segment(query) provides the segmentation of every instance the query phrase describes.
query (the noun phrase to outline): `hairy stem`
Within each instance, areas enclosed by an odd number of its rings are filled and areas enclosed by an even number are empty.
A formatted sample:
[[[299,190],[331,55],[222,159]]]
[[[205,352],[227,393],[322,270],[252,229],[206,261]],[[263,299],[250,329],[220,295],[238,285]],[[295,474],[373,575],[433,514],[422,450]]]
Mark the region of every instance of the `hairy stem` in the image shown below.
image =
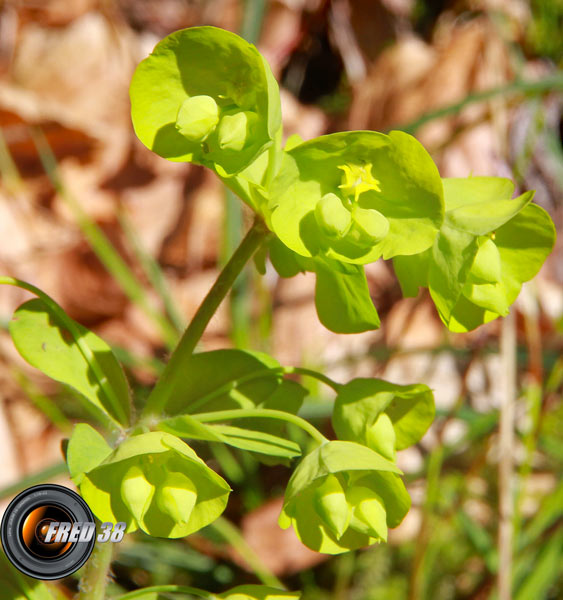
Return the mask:
[[[192,415],[193,418],[203,423],[222,421],[227,421],[244,418],[256,418],[261,417],[272,418],[286,421],[299,427],[309,434],[311,437],[321,445],[329,441],[314,426],[304,419],[294,414],[283,411],[271,409],[234,409],[230,410],[217,411]]]
[[[148,399],[143,416],[161,413],[177,384],[185,376],[184,367],[185,362],[193,353],[204,331],[217,309],[232,287],[235,281],[247,263],[269,234],[268,230],[261,220],[256,219],[254,223],[229,261],[225,266],[209,292],[201,304],[174,351],[163,373]]]
[[[110,541],[106,543],[97,543],[91,555],[84,568],[84,573],[80,581],[78,594],[75,600],[105,600],[105,593],[113,551],[113,545]]]

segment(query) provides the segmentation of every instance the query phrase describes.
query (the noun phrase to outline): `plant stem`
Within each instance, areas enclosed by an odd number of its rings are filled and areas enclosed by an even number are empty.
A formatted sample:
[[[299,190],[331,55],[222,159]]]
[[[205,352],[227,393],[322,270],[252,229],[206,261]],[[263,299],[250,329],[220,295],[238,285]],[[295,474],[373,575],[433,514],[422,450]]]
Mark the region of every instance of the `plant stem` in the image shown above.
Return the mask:
[[[184,364],[192,355],[204,331],[217,309],[232,287],[235,281],[247,263],[269,234],[265,225],[258,217],[229,261],[225,266],[209,292],[199,307],[194,317],[185,331],[148,400],[142,416],[162,413],[168,400],[176,388],[180,380],[185,377]]]
[[[501,336],[501,349],[502,371],[504,378],[504,391],[500,414],[499,455],[499,520],[498,543],[499,563],[497,584],[499,600],[511,600],[513,537],[513,462],[514,440],[514,405],[516,393],[516,333],[515,314],[511,311],[503,320]]]
[[[286,374],[293,374],[291,373],[299,374],[307,376],[314,378],[323,383],[329,387],[331,387],[334,391],[338,392],[342,385],[336,382],[327,376],[323,374],[310,369],[298,367],[284,367],[283,372]]]
[[[338,391],[341,385],[324,375],[313,370],[291,366],[289,367],[267,368],[253,372],[230,381],[209,393],[197,399],[189,405],[189,411],[191,415],[202,406],[214,399],[228,393],[234,389],[240,388],[244,384],[257,379],[275,376],[273,375],[298,374],[305,375],[316,379],[324,383],[335,391]]]
[[[244,418],[257,418],[261,417],[272,418],[286,421],[299,427],[309,434],[311,437],[321,445],[329,441],[328,439],[306,420],[298,416],[291,413],[279,410],[269,409],[234,409],[230,410],[217,411],[192,415],[193,418],[203,423],[209,422],[226,421]]]
[[[244,560],[252,570],[256,576],[263,584],[282,589],[286,588],[279,579],[266,567],[261,559],[247,542],[237,527],[227,519],[221,516],[213,522],[210,526],[234,548]]]
[[[78,594],[75,600],[105,600],[105,591],[112,559],[113,549],[113,543],[109,542],[105,543],[97,543],[84,569],[84,573],[80,581]]]
[[[151,593],[175,593],[196,596],[210,600],[217,597],[213,594],[200,589],[186,586],[176,585],[158,585],[133,591],[117,597],[115,600],[132,600],[136,598],[142,597]]]

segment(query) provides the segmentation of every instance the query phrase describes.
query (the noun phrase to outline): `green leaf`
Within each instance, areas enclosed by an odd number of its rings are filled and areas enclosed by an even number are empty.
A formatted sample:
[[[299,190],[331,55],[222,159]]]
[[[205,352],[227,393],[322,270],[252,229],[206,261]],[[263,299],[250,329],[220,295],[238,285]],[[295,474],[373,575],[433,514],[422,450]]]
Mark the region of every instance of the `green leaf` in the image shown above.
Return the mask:
[[[100,338],[84,327],[67,317],[67,323],[61,321],[42,299],[33,299],[23,304],[16,310],[9,326],[10,334],[18,351],[27,362],[55,380],[70,386],[80,393],[96,411],[101,411],[123,426],[129,423],[129,389],[123,370],[107,344]],[[69,323],[74,331],[69,330]]]
[[[432,257],[428,273],[428,282],[430,293],[442,320],[448,325],[450,321],[451,314],[461,296],[465,282],[478,250],[477,238],[470,233],[460,231],[444,225],[432,249]]]
[[[378,379],[367,379],[359,378],[351,381],[340,388],[336,398],[332,418],[333,428],[340,439],[357,441],[368,446],[388,457],[390,444],[393,439],[396,450],[401,450],[419,441],[433,421],[435,410],[433,394],[429,388],[423,384],[407,385],[398,385]],[[378,426],[380,416],[384,413],[388,416],[393,426],[393,432],[386,428],[384,421]]]
[[[183,537],[198,530],[212,522],[222,513],[226,505],[230,489],[227,483],[204,463],[189,446],[174,436],[164,432],[150,432],[127,438],[100,464],[84,474],[79,484],[82,495],[100,521],[123,522],[127,523],[127,531],[134,531],[139,528],[149,535],[171,538]]]
[[[391,460],[395,459],[396,436],[392,421],[384,411],[377,418],[373,424],[366,431],[366,442],[369,447],[375,450],[385,457]]]
[[[281,124],[281,113],[278,87],[269,67],[255,47],[233,33],[209,26],[203,26],[181,30],[171,34],[158,43],[151,55],[139,64],[133,77],[130,90],[133,123],[137,136],[150,149],[169,160],[193,162],[210,167],[223,177],[228,177],[240,172],[272,144]],[[210,98],[218,109],[216,115],[213,103],[203,98]]]
[[[387,471],[393,473],[400,474],[401,472],[394,463],[386,459],[374,451],[362,445],[349,441],[331,441],[320,446],[304,457],[290,479],[286,488],[285,502],[288,502],[310,485],[312,481],[322,478],[328,475],[342,472],[363,471]]]
[[[301,455],[301,451],[299,447],[296,443],[265,432],[224,425],[212,425],[212,429],[223,436],[224,443],[242,449],[272,456],[287,458],[294,458]]]
[[[357,333],[380,328],[380,321],[377,311],[371,299],[363,267],[359,265],[348,264],[319,259],[314,261],[316,276],[315,301],[318,317],[322,324],[330,330],[337,333]]]
[[[389,136],[374,132],[342,132],[324,136],[296,146],[285,154],[280,171],[272,184],[270,196],[270,226],[282,242],[295,252],[306,257],[321,255],[352,263],[363,264],[377,260],[381,256],[388,258],[402,254],[415,254],[425,250],[431,246],[443,220],[442,186],[436,167],[422,146],[412,137],[401,132],[391,132]],[[346,231],[347,220],[333,197],[340,199],[342,208],[357,216],[355,224]]]
[[[283,278],[290,278],[306,270],[303,265],[298,254],[292,251],[277,238],[273,237],[269,243],[269,253],[270,259],[277,273]]]
[[[327,258],[307,258],[299,255],[291,250],[275,237],[270,243],[270,260],[280,276],[286,278],[292,277],[304,271],[316,273],[315,304],[320,322],[328,329],[337,333],[357,333],[380,328],[379,316],[371,298],[363,266],[346,263]]]
[[[226,600],[292,600],[301,597],[301,593],[282,590],[268,586],[252,584],[248,584],[235,587],[225,592],[216,595],[216,597]]]
[[[403,256],[394,258],[394,266],[404,294],[415,296],[419,286],[427,286],[442,320],[451,331],[462,332],[471,330],[500,316],[505,316],[519,293],[522,283],[535,276],[554,244],[555,232],[550,218],[539,206],[530,203],[533,193],[529,191],[515,199],[510,199],[515,187],[509,180],[491,177],[471,177],[464,179],[443,179],[446,213],[445,220],[430,252],[415,256]]]
[[[0,552],[0,580],[2,583],[2,600],[54,600],[59,596],[52,593],[46,583],[22,574],[11,565],[3,552]]]
[[[224,425],[204,425],[189,415],[182,415],[161,421],[158,425],[158,429],[182,437],[224,443],[241,449],[284,458],[295,458],[301,454],[299,446],[293,442],[265,432]]]
[[[549,539],[542,547],[539,553],[532,570],[524,581],[519,584],[517,591],[515,595],[515,600],[526,600],[530,598],[546,598],[550,588],[561,575],[561,567],[563,556],[563,531],[560,527]]]
[[[281,367],[275,359],[263,353],[228,349],[193,354],[184,364],[185,377],[172,391],[169,401],[164,408],[164,412],[169,415],[239,408],[254,408],[266,399],[276,390],[283,380],[281,373],[274,371]]]
[[[91,470],[100,464],[112,453],[112,449],[100,433],[99,433],[89,425],[85,423],[80,423],[75,426],[67,448],[66,459],[71,477],[76,485],[80,484],[84,473]]]
[[[495,284],[486,284],[472,283],[463,287],[463,293],[451,310],[450,317],[446,324],[451,330],[465,332],[507,313],[510,306],[517,298],[523,283],[533,278],[539,270],[552,249],[555,241],[555,228],[549,215],[540,207],[534,204],[529,204],[512,219],[496,231],[493,241],[500,258],[500,281]],[[472,267],[467,276],[472,281],[477,280]]]
[[[493,231],[507,222],[525,207],[532,199],[535,192],[527,192],[515,199],[511,198],[515,187],[510,180],[492,177],[471,177],[467,178],[443,178],[444,194],[446,201],[446,213],[444,223],[450,227],[476,235],[483,235]]]

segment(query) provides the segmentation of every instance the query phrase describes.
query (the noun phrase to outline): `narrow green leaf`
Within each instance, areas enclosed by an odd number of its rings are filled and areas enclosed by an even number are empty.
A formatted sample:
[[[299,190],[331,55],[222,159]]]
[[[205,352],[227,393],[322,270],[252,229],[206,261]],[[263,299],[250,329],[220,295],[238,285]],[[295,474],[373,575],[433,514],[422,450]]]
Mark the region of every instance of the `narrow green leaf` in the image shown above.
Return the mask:
[[[519,585],[515,595],[515,600],[522,600],[546,598],[550,588],[561,575],[561,566],[563,558],[563,529],[560,529],[554,533],[542,547],[536,560],[532,570],[526,579]]]
[[[296,443],[265,432],[224,425],[211,425],[210,428],[213,432],[221,435],[223,443],[245,450],[256,452],[267,455],[288,458],[294,458],[301,455],[301,451],[299,447]]]

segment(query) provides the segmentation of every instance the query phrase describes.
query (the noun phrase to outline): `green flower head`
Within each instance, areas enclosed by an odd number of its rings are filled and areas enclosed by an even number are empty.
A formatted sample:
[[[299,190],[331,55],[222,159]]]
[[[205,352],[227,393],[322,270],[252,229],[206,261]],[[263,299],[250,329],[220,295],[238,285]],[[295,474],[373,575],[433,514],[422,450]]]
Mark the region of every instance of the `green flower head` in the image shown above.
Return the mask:
[[[464,179],[443,179],[446,208],[444,223],[431,249],[418,256],[395,258],[394,264],[404,295],[417,295],[419,286],[428,287],[441,318],[451,331],[464,332],[507,314],[510,306],[516,299],[523,283],[536,275],[554,245],[555,229],[550,217],[542,208],[532,203],[533,192],[527,192],[513,199],[514,186],[510,180],[496,177],[471,177]]]
[[[215,520],[224,510],[230,490],[228,484],[205,464],[187,444],[171,434],[160,432],[153,432],[131,437],[125,441],[99,464],[84,473],[73,473],[73,438],[69,444],[69,464],[73,477],[85,499],[96,516],[102,521],[126,522],[128,531],[140,529],[152,536],[173,538],[182,537],[200,529]]]
[[[426,151],[412,136],[395,131],[388,135],[366,131],[330,134],[293,147],[285,154],[280,171],[271,187],[268,219],[272,229],[286,246],[304,257],[320,255],[350,263],[364,264],[384,257],[421,252],[431,246],[443,220],[442,189],[437,169]]]
[[[395,460],[396,450],[402,450],[418,442],[422,437],[434,419],[435,409],[433,392],[424,384],[400,385],[373,378],[357,378],[341,386],[336,397],[332,419],[332,425],[339,439],[356,441],[369,447],[390,460]]]
[[[133,126],[140,140],[150,149],[169,160],[192,162],[213,168],[221,177],[230,177],[248,166],[273,140],[281,125],[281,113],[278,88],[268,65],[255,47],[233,33],[213,27],[203,26],[181,30],[170,35],[160,42],[149,57],[140,63],[133,77],[130,90]]]
[[[319,447],[304,458],[293,474],[287,486],[283,509],[279,519],[280,526],[286,528],[292,525],[299,539],[307,546],[316,551],[331,554],[336,554],[386,540],[388,528],[396,527],[404,517],[410,507],[410,499],[399,476],[400,471],[393,463],[369,448],[352,442],[342,441],[331,441]]]

